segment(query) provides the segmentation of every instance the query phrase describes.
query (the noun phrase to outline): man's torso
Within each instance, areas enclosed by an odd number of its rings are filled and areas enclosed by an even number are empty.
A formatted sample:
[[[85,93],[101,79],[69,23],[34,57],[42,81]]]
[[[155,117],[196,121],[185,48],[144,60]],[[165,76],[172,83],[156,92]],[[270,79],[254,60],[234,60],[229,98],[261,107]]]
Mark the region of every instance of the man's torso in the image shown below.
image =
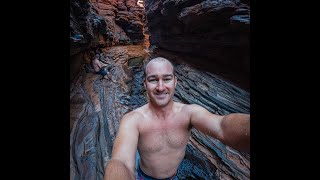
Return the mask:
[[[185,153],[185,149],[189,139],[191,126],[190,125],[190,117],[189,113],[185,110],[184,106],[186,105],[179,103],[174,103],[174,112],[167,119],[163,119],[159,120],[149,112],[142,109],[144,116],[139,122],[138,129],[139,127],[139,133],[138,148],[140,156],[140,164],[141,168],[145,173],[154,177],[161,178],[165,178],[171,176],[176,172],[179,165],[184,157]]]

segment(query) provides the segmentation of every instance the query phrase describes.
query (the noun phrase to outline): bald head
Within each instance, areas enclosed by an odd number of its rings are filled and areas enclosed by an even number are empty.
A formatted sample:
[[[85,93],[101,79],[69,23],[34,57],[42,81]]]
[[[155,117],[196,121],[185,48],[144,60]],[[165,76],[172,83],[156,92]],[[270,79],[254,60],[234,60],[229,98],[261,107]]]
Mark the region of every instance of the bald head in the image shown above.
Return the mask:
[[[172,72],[173,70],[172,74],[175,75],[175,69],[173,65],[169,60],[162,57],[158,57],[153,59],[152,59],[144,65],[144,78],[146,78],[147,71],[148,65],[152,64],[153,63],[160,62],[164,62],[169,63],[172,68]]]

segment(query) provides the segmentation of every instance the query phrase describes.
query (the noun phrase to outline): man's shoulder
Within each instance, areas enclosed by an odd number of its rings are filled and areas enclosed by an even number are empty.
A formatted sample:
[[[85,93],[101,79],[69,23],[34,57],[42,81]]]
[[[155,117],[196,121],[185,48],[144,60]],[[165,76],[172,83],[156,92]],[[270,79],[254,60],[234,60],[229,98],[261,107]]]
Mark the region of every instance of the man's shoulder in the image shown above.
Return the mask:
[[[147,106],[146,105],[142,106],[129,112],[126,113],[126,115],[125,113],[123,117],[125,118],[134,119],[140,119],[144,117],[144,115],[143,115],[145,110],[145,106]]]
[[[182,108],[181,110],[185,112],[191,112],[196,111],[203,108],[203,107],[197,104],[185,104],[179,103]]]
[[[138,108],[136,109],[131,111],[126,113],[127,114],[124,114],[121,120],[121,123],[125,125],[125,126],[136,127],[138,128],[139,124],[141,124],[142,120],[145,119],[145,118],[142,111],[140,111],[142,110]]]
[[[126,119],[132,119],[141,118],[143,116],[141,112],[137,109],[132,111],[131,111],[125,114],[124,114],[123,118]]]
[[[137,127],[137,126],[139,123],[139,118],[140,120],[142,116],[141,113],[135,111],[132,111],[125,113],[121,119],[120,122],[123,126],[127,126],[128,128],[128,126],[134,128],[132,127]]]

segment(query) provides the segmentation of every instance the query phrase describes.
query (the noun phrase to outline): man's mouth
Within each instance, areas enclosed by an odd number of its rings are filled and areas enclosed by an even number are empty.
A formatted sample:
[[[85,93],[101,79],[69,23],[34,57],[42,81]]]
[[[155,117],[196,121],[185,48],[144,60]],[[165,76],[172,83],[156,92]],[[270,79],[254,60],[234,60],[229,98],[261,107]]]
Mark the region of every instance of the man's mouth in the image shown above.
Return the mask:
[[[166,97],[169,93],[167,92],[165,93],[158,93],[154,95],[159,99],[162,99]]]

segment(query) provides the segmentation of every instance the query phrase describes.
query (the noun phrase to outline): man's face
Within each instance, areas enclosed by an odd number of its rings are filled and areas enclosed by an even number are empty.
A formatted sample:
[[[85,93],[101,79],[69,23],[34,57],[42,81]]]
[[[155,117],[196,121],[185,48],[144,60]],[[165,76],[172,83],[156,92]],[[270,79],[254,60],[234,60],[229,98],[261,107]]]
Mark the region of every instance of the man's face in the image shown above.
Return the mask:
[[[155,105],[157,105],[163,107],[165,106],[172,100],[177,81],[173,73],[173,68],[171,64],[169,62],[165,61],[152,61],[147,65],[146,72],[146,78],[144,82],[144,85],[146,89],[151,103]]]

